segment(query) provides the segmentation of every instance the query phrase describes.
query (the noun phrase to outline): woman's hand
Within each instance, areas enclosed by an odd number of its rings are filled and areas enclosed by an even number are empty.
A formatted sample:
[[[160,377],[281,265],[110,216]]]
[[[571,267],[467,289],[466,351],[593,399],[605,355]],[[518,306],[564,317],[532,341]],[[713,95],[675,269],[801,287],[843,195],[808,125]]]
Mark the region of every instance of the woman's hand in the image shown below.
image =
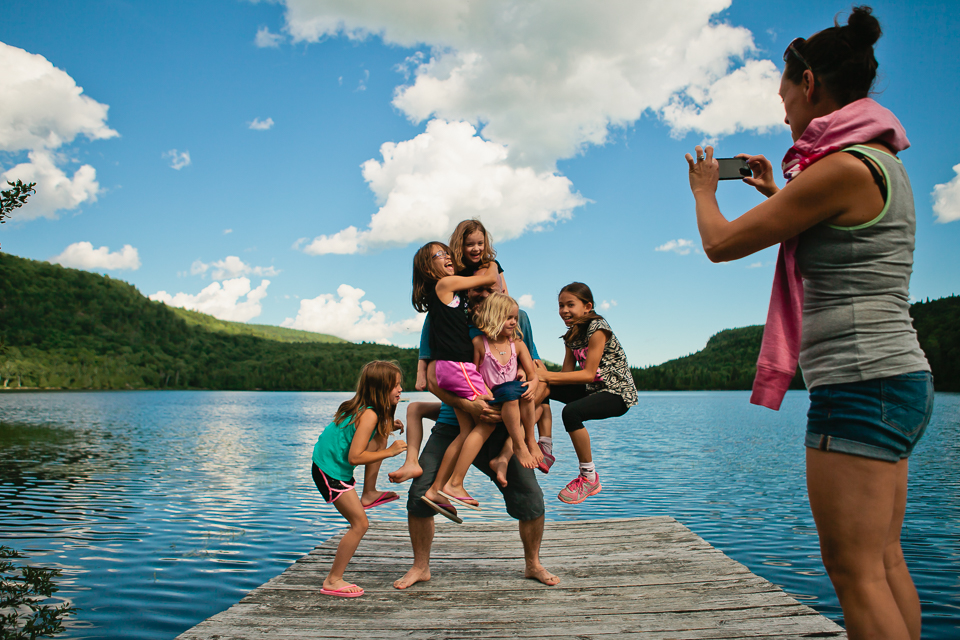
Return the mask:
[[[705,150],[699,145],[695,147],[696,159],[688,153],[685,157],[689,166],[689,178],[691,190],[695,196],[699,193],[715,194],[719,178],[719,164],[713,157],[713,146],[707,146]]]
[[[753,156],[746,154],[739,154],[735,157],[742,159],[747,162],[752,172],[752,177],[743,178],[743,182],[754,187],[762,194],[768,198],[777,193],[779,189],[774,180],[772,163],[762,155],[757,155]]]
[[[552,382],[550,378],[552,372],[546,369],[541,360],[535,360],[534,362],[536,369],[536,373],[539,380],[548,384]]]

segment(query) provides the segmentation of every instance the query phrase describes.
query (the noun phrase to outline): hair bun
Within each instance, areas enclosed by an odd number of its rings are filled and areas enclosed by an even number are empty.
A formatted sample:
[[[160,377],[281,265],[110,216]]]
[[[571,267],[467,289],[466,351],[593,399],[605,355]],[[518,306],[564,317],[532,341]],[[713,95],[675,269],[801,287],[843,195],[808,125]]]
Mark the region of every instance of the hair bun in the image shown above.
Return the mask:
[[[881,37],[882,33],[879,21],[873,16],[871,6],[854,6],[847,25],[843,31],[849,43],[856,47],[865,47],[872,46]]]

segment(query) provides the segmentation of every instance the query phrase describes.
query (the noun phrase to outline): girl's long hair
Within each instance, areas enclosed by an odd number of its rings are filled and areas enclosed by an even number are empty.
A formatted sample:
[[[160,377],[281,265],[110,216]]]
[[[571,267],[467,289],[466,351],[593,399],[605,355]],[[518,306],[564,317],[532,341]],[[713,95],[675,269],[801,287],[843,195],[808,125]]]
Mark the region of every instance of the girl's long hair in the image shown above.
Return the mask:
[[[486,298],[479,306],[474,315],[475,326],[489,338],[496,339],[500,334],[509,314],[513,307],[518,307],[518,303],[508,295],[496,292]],[[522,341],[523,335],[518,323],[511,338]]]
[[[428,292],[434,290],[438,281],[446,275],[437,268],[434,255],[437,251],[442,250],[450,254],[450,248],[440,242],[428,242],[419,249],[415,255],[413,263],[413,273],[412,282],[413,286],[412,299],[413,307],[420,313],[429,311],[428,302]]]
[[[592,292],[586,284],[578,282],[573,282],[563,287],[558,294],[569,293],[579,299],[582,303],[591,305],[591,310],[583,315],[570,326],[565,334],[561,336],[565,343],[576,343],[581,341],[585,336],[590,322],[595,319],[602,319],[602,317],[594,311],[595,305]]]
[[[382,437],[387,437],[394,429],[395,406],[391,401],[391,393],[403,376],[401,368],[394,361],[371,361],[362,368],[357,385],[355,397],[340,404],[333,421],[342,428],[351,421],[355,424],[365,409],[370,408],[375,412],[378,419],[376,433]]]
[[[479,231],[484,234],[484,253],[480,260],[481,264],[486,264],[493,261],[497,255],[490,235],[478,218],[461,221],[457,226],[450,237],[450,254],[458,273],[465,269],[466,265],[463,258],[465,241],[467,236]]]

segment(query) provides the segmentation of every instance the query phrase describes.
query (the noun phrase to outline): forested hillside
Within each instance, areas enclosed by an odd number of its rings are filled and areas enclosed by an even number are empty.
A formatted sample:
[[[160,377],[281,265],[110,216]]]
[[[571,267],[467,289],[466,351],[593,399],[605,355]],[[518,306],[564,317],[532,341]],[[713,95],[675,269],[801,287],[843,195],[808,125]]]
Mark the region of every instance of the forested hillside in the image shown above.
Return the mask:
[[[660,390],[751,389],[763,333],[762,324],[741,328],[724,330],[711,337],[704,349],[691,355],[646,368],[631,370],[639,390]],[[921,345],[933,369],[936,390],[941,391],[960,391],[960,295],[916,303],[910,309]],[[801,389],[805,387],[798,371],[790,388]]]
[[[104,276],[0,253],[0,380],[3,386],[54,387],[77,389],[171,388],[188,389],[341,390],[354,388],[358,371],[365,362],[376,359],[398,360],[407,375],[406,386],[412,388],[416,370],[416,350],[371,344],[303,342],[293,344],[272,339],[230,332],[234,324],[195,316],[188,323],[179,312],[146,298],[132,285]],[[296,338],[296,332],[280,329],[284,339]],[[338,339],[314,333],[315,339]]]

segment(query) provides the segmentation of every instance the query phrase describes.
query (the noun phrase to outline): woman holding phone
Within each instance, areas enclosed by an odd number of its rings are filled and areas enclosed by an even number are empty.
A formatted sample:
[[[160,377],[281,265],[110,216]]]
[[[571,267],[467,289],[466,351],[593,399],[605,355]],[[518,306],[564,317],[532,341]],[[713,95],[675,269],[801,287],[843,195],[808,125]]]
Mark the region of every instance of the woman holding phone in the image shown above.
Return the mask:
[[[794,143],[782,162],[787,184],[782,190],[775,185],[771,163],[762,156],[743,156],[753,172],[745,180],[769,199],[730,222],[720,212],[715,195],[719,171],[711,147],[696,147],[696,158],[686,154],[699,229],[706,254],[714,262],[738,259],[782,242],[752,402],[777,409],[799,359],[811,400],[805,442],[809,500],[819,535],[822,559],[839,598],[849,638],[920,639],[920,602],[902,554],[899,537],[906,508],[908,457],[929,423],[933,402],[932,376],[909,317],[909,283],[913,260],[915,217],[909,179],[896,154],[909,146],[904,130],[893,114],[867,97],[877,74],[873,46],[882,33],[870,7],[854,7],[847,23],[792,41],[784,53],[785,67],[779,90]]]

